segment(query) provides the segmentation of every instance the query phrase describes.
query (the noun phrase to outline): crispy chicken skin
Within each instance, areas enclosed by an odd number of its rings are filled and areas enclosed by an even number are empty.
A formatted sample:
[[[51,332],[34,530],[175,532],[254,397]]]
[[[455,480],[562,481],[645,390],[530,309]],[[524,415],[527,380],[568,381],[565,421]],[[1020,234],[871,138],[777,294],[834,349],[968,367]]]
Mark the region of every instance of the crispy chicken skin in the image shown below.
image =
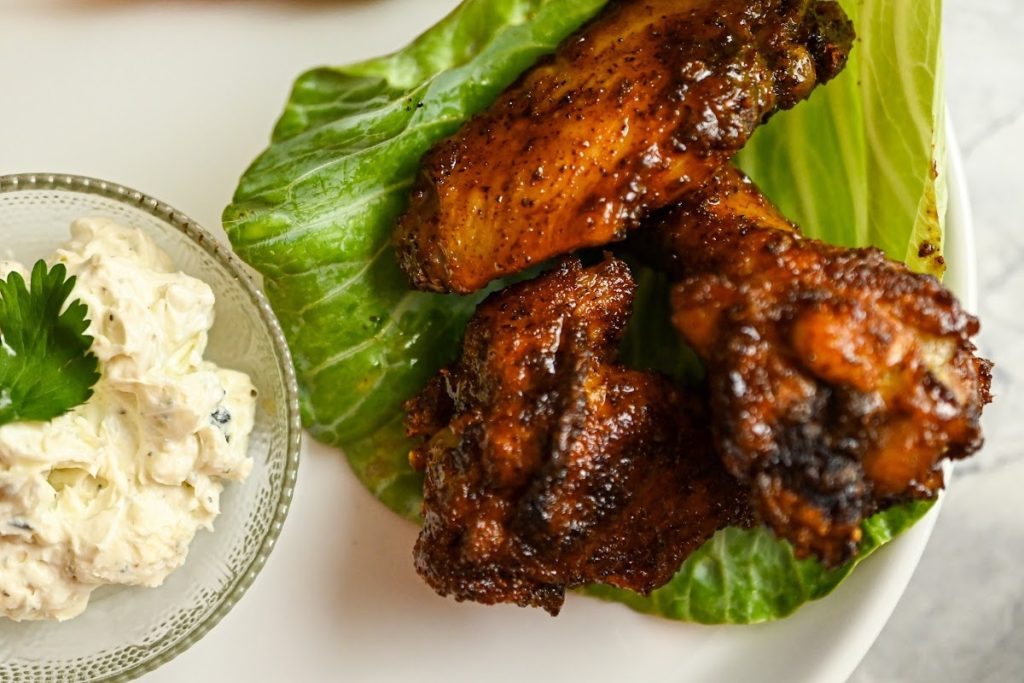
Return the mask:
[[[723,469],[701,424],[701,402],[681,396],[665,378],[620,367],[614,361],[621,335],[630,314],[634,284],[626,264],[610,259],[588,269],[572,258],[534,281],[517,284],[489,297],[478,309],[467,330],[462,358],[433,379],[423,392],[407,403],[409,434],[429,439],[410,456],[414,466],[426,470],[423,528],[415,548],[415,568],[439,594],[490,604],[507,602],[559,612],[567,588],[589,583],[605,583],[646,593],[670,580],[685,557],[723,526],[750,522],[744,489]]]
[[[705,184],[745,143],[755,128],[776,110],[793,106],[842,69],[853,40],[853,27],[835,2],[812,0],[619,0],[506,91],[494,104],[425,156],[409,209],[401,219],[394,239],[400,264],[418,289],[469,293],[492,280],[581,247],[603,245],[622,238],[650,212]]]
[[[875,249],[845,249],[802,237],[738,170],[724,169],[700,198],[663,213],[649,231],[638,234],[637,244],[681,279],[673,294],[674,324],[706,363],[712,396],[711,409],[717,444],[729,471],[750,485],[753,504],[760,518],[793,543],[800,555],[815,554],[832,566],[855,553],[862,520],[877,510],[901,501],[933,497],[943,484],[942,458],[959,459],[976,452],[982,441],[979,419],[989,396],[991,363],[978,357],[970,340],[980,325],[935,278],[913,273]]]

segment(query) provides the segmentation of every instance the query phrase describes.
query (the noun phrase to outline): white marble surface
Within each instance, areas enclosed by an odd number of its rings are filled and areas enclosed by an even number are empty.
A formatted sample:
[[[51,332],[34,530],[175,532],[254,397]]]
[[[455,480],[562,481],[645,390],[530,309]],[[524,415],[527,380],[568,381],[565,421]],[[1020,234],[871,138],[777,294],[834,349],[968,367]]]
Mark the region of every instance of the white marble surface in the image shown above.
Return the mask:
[[[987,443],[982,454],[958,467],[933,536],[911,584],[879,639],[851,679],[851,683],[1000,683],[1024,680],[1024,518],[1019,509],[1024,490],[1024,325],[1024,171],[1024,3],[1019,0],[946,0],[947,97],[964,156],[977,233],[983,353],[996,362],[995,383],[996,402],[985,413]]]
[[[1024,291],[1024,230],[1016,231],[1024,211],[1024,0],[947,0],[948,99],[964,152],[978,234],[984,352],[996,361],[996,402],[986,414],[988,445],[981,456],[961,466],[919,571],[885,631],[852,679],[853,683],[982,682],[1024,681],[1024,574],[1017,567],[1024,558],[1024,519],[1016,505],[1024,490],[1024,420],[1017,411],[1024,394],[1024,322],[1014,318]],[[212,226],[237,178],[240,162],[261,147],[296,69],[282,54],[299,65],[342,62],[396,47],[403,38],[387,28],[337,39],[337,28],[326,20],[310,26],[309,41],[286,46],[268,45],[264,59],[243,63],[242,50],[223,49],[221,69],[212,71],[188,41],[227,40],[222,27],[240,2],[177,2],[203,18],[181,42],[159,40],[131,29],[132,17],[157,15],[164,0],[0,0],[0,22],[12,17],[21,30],[4,31],[0,47],[0,103],[0,172],[59,169],[126,181],[187,210]],[[285,23],[298,21],[297,14],[328,16],[342,6],[354,14],[376,12],[398,0],[263,0],[257,4]],[[192,141],[210,138],[212,126],[223,126],[223,111],[232,109],[233,90],[262,93],[247,116],[235,119],[215,150]],[[249,595],[203,645],[213,648],[219,636],[244,621],[262,619],[256,595]],[[420,0],[404,3],[405,20],[426,25],[449,0]],[[4,76],[30,63],[49,77],[31,89],[4,88]],[[163,136],[153,136],[150,123],[166,105],[164,96],[185,112]],[[92,53],[90,41],[116,40],[127,59],[107,64]],[[337,496],[332,478],[307,482],[306,498]],[[151,65],[172,60],[188,68],[153,74]],[[283,544],[268,566],[268,573],[281,570],[288,547]],[[49,49],[32,36],[45,29],[48,39],[66,47],[63,51]],[[108,77],[99,81],[75,76],[83,70],[104,71]],[[406,562],[405,551],[395,550],[382,564]],[[273,647],[273,636],[254,638],[252,648]],[[270,609],[295,595],[264,598]],[[172,665],[155,677],[178,681]],[[328,525],[339,510],[325,507],[323,523]],[[342,462],[331,460],[338,478],[344,475]],[[81,63],[66,69],[68,51]],[[206,138],[180,134],[191,130],[206,131]],[[108,106],[75,106],[76,102],[102,102]],[[179,107],[180,97],[187,97],[195,106]],[[367,516],[378,507],[367,499]]]

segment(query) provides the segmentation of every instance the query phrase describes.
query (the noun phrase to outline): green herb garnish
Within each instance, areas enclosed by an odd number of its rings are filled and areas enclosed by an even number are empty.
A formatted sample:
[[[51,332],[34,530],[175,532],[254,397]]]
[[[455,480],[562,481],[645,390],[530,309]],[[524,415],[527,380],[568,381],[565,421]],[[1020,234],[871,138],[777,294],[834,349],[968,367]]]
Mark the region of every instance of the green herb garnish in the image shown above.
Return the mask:
[[[41,260],[34,265],[28,285],[19,273],[13,271],[5,280],[0,280],[0,425],[18,421],[46,421],[61,415],[91,398],[93,385],[99,380],[98,359],[90,352],[92,338],[84,333],[88,327],[87,307],[77,299],[64,307],[75,284],[75,277],[67,277],[67,268],[61,263],[48,270],[45,262]]]

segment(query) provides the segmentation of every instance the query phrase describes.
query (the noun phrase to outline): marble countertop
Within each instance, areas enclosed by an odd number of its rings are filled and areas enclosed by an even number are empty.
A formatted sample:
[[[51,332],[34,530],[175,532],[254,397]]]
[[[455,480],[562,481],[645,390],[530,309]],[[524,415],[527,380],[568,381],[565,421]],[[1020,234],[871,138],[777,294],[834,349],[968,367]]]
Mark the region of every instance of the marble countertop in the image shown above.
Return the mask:
[[[872,649],[851,678],[851,683],[1000,683],[1024,680],[1024,516],[1016,508],[1017,496],[1024,496],[1024,421],[1017,409],[1024,401],[1024,318],[1015,316],[1024,301],[1024,231],[1016,228],[1024,212],[1024,0],[946,0],[947,99],[965,162],[977,234],[982,353],[995,361],[995,402],[985,413],[987,444],[982,454],[958,466],[932,539],[912,582]],[[71,78],[63,53],[40,49],[16,29],[0,43],[0,53],[8,49],[7,73],[15,72],[24,58],[51,77],[35,89],[5,89],[0,142],[10,144],[26,130],[46,130],[45,145],[14,145],[23,155],[4,150],[0,172],[58,168],[131,182],[213,225],[237,177],[240,159],[247,159],[264,144],[269,115],[236,122],[214,153],[185,138],[168,145],[153,140],[149,123],[164,104],[157,98],[110,96],[109,103],[125,114],[116,118],[100,107],[77,107],[69,114],[68,102],[98,100],[95,83]],[[206,67],[197,53],[135,34],[120,13],[153,11],[160,1],[129,0],[0,0],[0,16],[20,6],[21,29],[45,30],[49,40],[73,46],[80,67],[106,71],[109,83],[132,83],[152,94],[155,87],[143,61],[123,60],[111,66],[91,54],[83,34],[93,40],[101,29],[116,35],[125,54],[147,50],[184,66],[159,86],[161,95],[205,104],[188,108],[179,125],[206,130],[218,116],[208,117],[206,107],[225,106],[227,83],[214,76],[192,78]],[[396,47],[377,34],[349,34],[341,41],[327,22],[311,29],[317,39],[287,47],[297,63],[308,64],[345,62]],[[233,87],[262,94],[250,104],[275,115],[296,69],[269,56],[254,66],[227,49],[223,59],[239,80]],[[280,13],[280,21],[289,21],[290,1],[312,14],[330,12],[329,4],[346,5],[354,13],[375,11],[368,0],[266,0],[260,4]],[[218,35],[235,2],[206,3],[202,31]],[[423,26],[436,18],[437,6],[456,0],[410,0],[408,12]],[[75,21],[49,22],[44,8],[52,4]],[[195,159],[202,159],[202,185],[221,189],[197,192]],[[92,161],[83,168],[68,149]],[[165,680],[176,680],[173,668],[167,667]],[[319,494],[332,496],[330,481]],[[90,130],[87,140],[77,130]]]
[[[1024,289],[1024,183],[1021,164],[1024,152],[1024,4],[1017,0],[946,0],[947,99],[965,162],[977,234],[982,352],[995,361],[994,388],[996,399],[985,414],[986,446],[980,455],[958,466],[934,533],[913,580],[875,645],[852,677],[850,683],[980,683],[1024,680],[1024,519],[1017,505],[1024,489],[1024,420],[1019,411],[1024,398],[1024,317],[1020,314]]]

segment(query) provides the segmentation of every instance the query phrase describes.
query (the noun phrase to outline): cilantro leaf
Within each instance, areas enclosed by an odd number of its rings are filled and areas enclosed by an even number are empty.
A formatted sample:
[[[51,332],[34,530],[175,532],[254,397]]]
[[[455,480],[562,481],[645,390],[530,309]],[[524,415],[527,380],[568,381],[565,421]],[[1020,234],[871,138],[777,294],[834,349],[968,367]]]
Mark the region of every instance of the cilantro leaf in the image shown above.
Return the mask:
[[[18,272],[12,272],[5,280],[0,280],[0,425],[16,421],[46,421],[61,415],[91,398],[93,385],[99,380],[98,360],[91,352],[92,337],[86,335],[88,308],[78,299],[64,306],[75,284],[75,277],[67,277],[67,268],[61,263],[48,270],[45,261],[39,260],[32,269],[30,286]]]

